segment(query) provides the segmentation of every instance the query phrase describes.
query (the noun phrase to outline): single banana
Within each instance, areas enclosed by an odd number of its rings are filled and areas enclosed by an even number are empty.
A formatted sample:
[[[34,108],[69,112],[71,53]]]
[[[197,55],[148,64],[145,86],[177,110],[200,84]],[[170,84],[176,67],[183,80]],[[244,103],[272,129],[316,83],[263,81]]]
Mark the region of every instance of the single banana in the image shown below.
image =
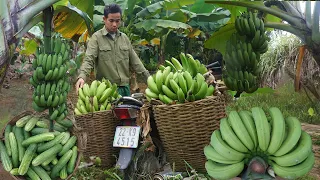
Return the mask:
[[[48,81],[52,79],[53,75],[53,70],[50,69],[47,73],[45,77],[45,81]]]
[[[227,164],[220,164],[210,160],[209,160],[205,163],[205,167],[206,169],[208,174],[212,177],[216,179],[231,179],[237,176],[243,171],[244,165],[244,161],[243,161],[233,164],[225,165]]]
[[[203,81],[198,92],[195,94],[195,99],[198,100],[203,99],[206,95],[208,90],[208,86],[206,82],[204,81]]]
[[[290,151],[292,150],[299,140],[302,132],[300,121],[297,118],[293,117],[289,117],[285,119],[285,123],[287,126],[287,131],[288,131],[286,139],[283,142],[280,147],[273,155],[276,156],[282,156],[286,154]]]
[[[145,91],[147,97],[151,98],[150,99],[154,98],[155,99],[159,99],[159,95],[153,92],[152,92],[148,87]]]
[[[88,84],[86,82],[83,86],[83,92],[85,96],[90,96],[90,89]]]
[[[52,70],[51,63],[52,65],[52,56],[50,53],[47,58],[46,65],[46,71]]]
[[[182,65],[182,66],[185,71],[189,71],[189,64],[186,56],[182,51],[179,55]]]
[[[245,126],[237,111],[232,111],[229,113],[228,120],[233,130],[243,144],[251,151],[255,148],[254,144]]]
[[[172,99],[165,95],[163,95],[163,102],[166,104],[172,104],[174,101]]]
[[[253,116],[257,132],[258,139],[258,143],[261,150],[264,152],[267,150],[270,142],[270,130],[267,118],[263,110],[259,107],[254,107],[250,110],[252,111],[252,116]]]
[[[179,85],[174,81],[176,80],[171,79],[169,82],[172,89],[175,93],[177,93],[179,88],[180,88]]]
[[[312,151],[312,140],[309,134],[308,134],[304,131],[303,130],[298,144],[297,147],[287,154],[277,157],[269,156],[269,159],[276,162],[278,165],[286,167],[289,166],[294,166],[304,161]]]
[[[96,95],[96,92],[98,87],[97,83],[98,84],[97,80],[96,80],[92,81],[92,82],[90,86],[90,95],[92,96]]]
[[[93,101],[92,99],[93,103],[92,103],[95,110],[96,111],[100,110],[99,109],[98,104],[98,100],[97,96],[93,96]]]
[[[162,89],[163,93],[169,97],[170,99],[174,100],[178,100],[177,94],[176,94],[170,90],[167,86],[163,85],[162,84]]]
[[[178,82],[179,86],[183,91],[186,95],[188,91],[187,87],[187,83],[182,74],[180,72],[178,75]]]
[[[188,71],[184,71],[186,72],[183,72],[183,76],[186,81],[187,85],[187,89],[190,90],[191,85],[192,87],[193,80],[191,75]]]
[[[106,83],[102,82],[97,88],[96,93],[97,94],[95,94],[98,99],[100,99],[106,89],[107,86]],[[88,90],[89,92],[90,95],[90,89]],[[89,89],[89,86],[88,87]]]
[[[164,85],[168,86],[166,87],[171,87],[170,84],[169,80],[170,81],[172,78],[173,80],[173,72],[170,72],[166,77],[165,82],[164,80]]]
[[[269,146],[267,150],[268,153],[272,155],[273,154],[279,149],[282,143],[284,133],[283,132],[285,125],[285,121],[283,116],[281,112],[278,108],[274,107],[271,107],[269,110],[269,115],[270,113],[272,126],[271,138]]]
[[[255,125],[251,112],[247,111],[240,111],[239,114],[240,117],[250,136],[254,144],[255,149],[258,145],[258,142],[256,129]]]
[[[157,84],[155,82],[153,77],[151,76],[149,76],[147,80],[148,89],[149,87],[151,91],[157,94],[159,94],[160,93],[157,87]]]
[[[234,164],[239,162],[241,161],[230,160],[225,158],[218,153],[211,145],[206,145],[208,146],[205,146],[204,150],[204,154],[208,160],[209,160],[220,163],[225,164]]]
[[[234,132],[230,126],[230,125],[227,118],[222,118],[220,121],[220,130],[222,138],[226,141],[226,143],[234,149],[240,152],[247,153],[248,151],[248,150],[243,144]]]
[[[172,57],[171,60],[172,63],[176,69],[176,70],[180,71],[178,70],[183,70],[183,68],[181,64],[180,63],[176,58]]]
[[[162,85],[164,80],[163,79],[163,73],[161,71],[157,71],[156,76],[155,82],[157,86],[157,89],[160,91],[158,92],[162,92]]]
[[[108,88],[106,89],[105,89],[100,99],[99,100],[100,103],[102,103],[106,101],[112,94],[112,88]]]
[[[313,167],[315,162],[315,158],[313,153],[311,151],[308,156],[306,160],[305,160],[301,163],[297,165],[289,167],[284,167],[277,164],[273,162],[270,162],[272,168],[277,175],[283,178],[288,179],[295,179],[299,177],[303,176],[309,172]]]
[[[180,103],[184,103],[185,101],[185,95],[181,88],[179,87],[177,91],[177,96],[178,100]]]
[[[215,89],[213,85],[209,85],[208,89],[207,90],[206,96],[212,96],[214,92]]]
[[[83,88],[79,88],[78,92],[79,94],[80,99],[83,101],[85,101],[86,98],[84,97],[86,96],[83,91]]]
[[[188,61],[189,67],[189,71],[193,78],[194,77],[195,77],[197,73],[197,67],[196,69],[197,65],[197,64],[196,62],[191,54],[186,54]]]
[[[232,160],[241,161],[245,158],[245,154],[237,151],[232,148],[222,139],[221,135],[220,130],[216,130],[212,133],[211,138],[210,145],[222,156],[227,159]]]
[[[172,64],[173,63],[167,60],[165,60],[165,64],[166,66],[170,66],[172,71],[175,72],[177,71],[176,67]]]

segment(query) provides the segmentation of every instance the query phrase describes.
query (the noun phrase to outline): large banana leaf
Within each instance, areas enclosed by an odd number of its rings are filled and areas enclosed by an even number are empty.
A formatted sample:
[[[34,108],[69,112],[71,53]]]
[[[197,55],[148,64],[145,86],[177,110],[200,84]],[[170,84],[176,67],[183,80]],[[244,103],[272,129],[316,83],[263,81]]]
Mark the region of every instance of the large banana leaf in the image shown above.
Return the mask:
[[[37,23],[40,19],[38,17],[37,21],[32,21],[32,19],[45,9],[58,1],[59,0],[47,0],[43,1],[33,0],[14,0],[16,1],[8,0],[0,0],[0,10],[1,8],[0,15],[0,89],[4,80],[10,61],[13,56],[13,53],[19,40],[16,35],[20,32],[25,32],[31,28],[33,23]]]
[[[206,5],[205,0],[197,0],[192,6],[190,9],[191,12],[198,13],[211,13],[213,10],[217,8],[217,6],[212,4],[207,4]]]
[[[92,1],[82,0],[72,0],[68,1],[64,0],[59,2],[53,7],[55,7],[54,26],[55,31],[61,33],[63,37],[71,39],[77,42],[81,36],[84,32],[88,32],[91,36],[93,32],[93,24],[92,20],[93,16],[93,3]]]
[[[190,5],[195,3],[197,1],[195,0],[172,0],[170,1],[162,1],[152,4],[148,6],[138,13],[137,12],[137,17],[144,18],[149,18],[155,15],[164,10],[164,11],[168,10],[181,9],[182,6]]]
[[[192,29],[192,27],[187,24],[175,21],[170,20],[156,19],[149,19],[151,20],[146,20],[142,22],[135,24],[135,27],[139,29],[142,28],[147,31],[154,31],[158,33],[162,31],[164,29],[186,29],[184,30]]]
[[[236,32],[235,25],[234,23],[229,23],[221,28],[210,37],[205,43],[205,47],[211,49],[217,49],[221,54],[225,54],[226,46],[227,41],[229,40],[231,35],[235,32]]]

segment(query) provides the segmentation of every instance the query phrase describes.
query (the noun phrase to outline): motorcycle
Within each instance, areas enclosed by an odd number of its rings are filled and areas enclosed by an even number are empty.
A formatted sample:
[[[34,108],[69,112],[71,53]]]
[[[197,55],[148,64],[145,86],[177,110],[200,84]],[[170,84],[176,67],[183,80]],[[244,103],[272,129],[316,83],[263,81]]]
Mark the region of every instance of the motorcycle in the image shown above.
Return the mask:
[[[140,110],[143,105],[143,99],[145,98],[143,93],[135,93],[130,96],[125,96],[120,98],[114,102],[114,107],[113,111],[116,117],[120,122],[118,126],[116,127],[113,144],[113,147],[120,148],[119,156],[116,165],[119,169],[124,175],[124,179],[132,179],[132,172],[137,172],[138,168],[138,160],[140,156],[142,158],[141,153],[137,153],[140,149],[146,147],[141,147],[141,139],[140,135],[142,131],[141,127],[137,125],[137,116]],[[152,127],[151,135],[153,142],[157,150],[152,155],[158,157],[153,157],[153,160],[148,163],[150,163],[157,168],[161,168],[160,167],[163,161],[163,149],[157,132],[156,125],[151,117],[151,129]],[[139,161],[140,164],[147,163]],[[150,171],[148,170],[141,170],[144,171]],[[137,161],[133,161],[134,158]],[[139,156],[136,155],[139,154]]]

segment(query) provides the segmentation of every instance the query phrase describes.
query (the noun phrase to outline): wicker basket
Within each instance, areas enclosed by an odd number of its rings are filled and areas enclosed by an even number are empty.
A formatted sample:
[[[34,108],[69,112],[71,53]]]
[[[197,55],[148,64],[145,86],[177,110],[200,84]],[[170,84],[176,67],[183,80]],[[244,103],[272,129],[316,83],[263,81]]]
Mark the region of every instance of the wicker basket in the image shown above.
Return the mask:
[[[75,127],[73,127],[72,134],[76,135],[77,137],[77,138],[78,156],[76,162],[75,168],[72,174],[71,174],[65,179],[70,179],[74,174],[77,170],[80,163],[81,158],[83,149],[84,146],[85,148],[85,143],[84,145],[85,140],[83,140],[83,135],[82,133],[77,131]],[[15,125],[16,121],[17,121],[21,118],[27,115],[35,115],[36,113],[29,111],[25,111],[20,114],[14,117],[8,122],[6,124],[2,130],[1,133],[1,137],[0,137],[3,141],[4,137],[4,135],[5,129],[8,124],[13,125]],[[26,178],[22,176],[15,176],[11,174],[3,169],[3,171],[7,173],[8,175],[8,177],[12,177],[12,179],[17,180],[25,180]],[[2,167],[2,162],[1,165]]]
[[[113,148],[113,140],[115,129],[117,124],[112,111],[108,110],[106,111],[101,111],[87,114],[79,116],[75,116],[76,124],[79,127],[85,132],[87,133],[87,145],[86,150],[84,153],[84,157],[86,161],[90,161],[90,156],[96,156],[101,158],[102,162],[101,166],[109,168],[112,167],[115,163],[116,158],[114,156],[119,151],[115,148]]]
[[[185,161],[198,171],[205,172],[204,166],[206,159],[203,153],[203,148],[210,142],[210,138],[213,131],[219,128],[219,120],[223,117],[225,117],[225,106],[224,99],[220,96],[212,96],[201,100],[182,104],[166,105],[154,105],[153,109],[155,120],[159,134],[165,150],[168,156],[169,162],[175,163],[175,171],[186,171],[186,166]]]

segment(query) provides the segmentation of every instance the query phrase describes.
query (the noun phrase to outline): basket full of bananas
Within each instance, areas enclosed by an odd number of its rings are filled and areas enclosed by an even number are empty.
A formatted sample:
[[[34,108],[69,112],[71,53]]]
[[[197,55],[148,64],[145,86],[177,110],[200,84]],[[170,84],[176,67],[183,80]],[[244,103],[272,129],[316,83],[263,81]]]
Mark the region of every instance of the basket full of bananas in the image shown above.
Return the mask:
[[[113,145],[109,143],[113,141],[114,132],[117,123],[111,110],[111,102],[121,97],[117,91],[117,84],[112,84],[109,80],[103,79],[101,81],[95,80],[90,84],[85,83],[83,87],[79,89],[77,102],[74,109],[76,124],[79,127],[85,132],[87,133],[88,137],[86,149],[84,153],[84,158],[89,161],[91,156],[100,157],[102,161],[101,165],[105,167],[111,167],[115,164],[115,159],[112,155],[117,153],[116,149],[111,146]]]
[[[204,170],[205,157],[202,152],[202,148],[207,144],[212,130],[219,128],[219,119],[225,116],[225,106],[224,99],[220,96],[214,96],[215,88],[212,84],[207,84],[203,75],[208,71],[205,65],[201,64],[199,60],[195,60],[192,55],[188,54],[180,53],[180,60],[171,57],[171,61],[165,60],[165,66],[160,66],[158,71],[154,75],[149,77],[147,81],[148,87],[145,91],[147,99],[151,102],[157,128],[170,162],[175,162],[175,169],[179,171],[185,170],[185,164],[184,160],[188,162],[192,167],[198,170]]]

